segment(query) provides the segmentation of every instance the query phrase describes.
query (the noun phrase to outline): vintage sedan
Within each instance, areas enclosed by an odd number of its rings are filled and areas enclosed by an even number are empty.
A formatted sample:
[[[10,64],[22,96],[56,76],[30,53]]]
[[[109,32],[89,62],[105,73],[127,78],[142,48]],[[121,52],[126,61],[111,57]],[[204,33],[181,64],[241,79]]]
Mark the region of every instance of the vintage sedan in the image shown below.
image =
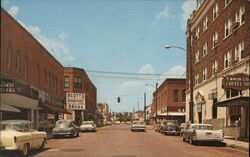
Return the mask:
[[[179,124],[177,120],[166,120],[160,128],[160,132],[163,134],[167,135],[168,134],[175,135],[179,135],[180,133],[180,128]]]
[[[47,142],[47,133],[45,132],[37,131],[34,126],[34,123],[30,121],[24,120],[2,120],[0,124],[0,150],[20,150],[24,156],[28,155],[30,149],[35,148],[44,148],[44,147]]]
[[[56,123],[56,124],[54,129],[53,127],[52,134],[55,138],[58,137],[63,136],[78,137],[79,135],[80,129],[75,123],[73,120],[58,120]]]
[[[145,123],[141,121],[133,121],[131,127],[131,131],[145,131],[146,127]]]
[[[190,144],[195,144],[195,142],[200,141],[209,141],[222,142],[224,138],[224,134],[223,130],[214,130],[212,125],[208,124],[189,124],[183,132],[182,136],[182,140],[185,141],[189,141]]]
[[[81,132],[88,131],[94,131],[95,133],[96,129],[96,123],[95,125],[94,121],[83,121],[81,125],[80,124],[80,128]]]

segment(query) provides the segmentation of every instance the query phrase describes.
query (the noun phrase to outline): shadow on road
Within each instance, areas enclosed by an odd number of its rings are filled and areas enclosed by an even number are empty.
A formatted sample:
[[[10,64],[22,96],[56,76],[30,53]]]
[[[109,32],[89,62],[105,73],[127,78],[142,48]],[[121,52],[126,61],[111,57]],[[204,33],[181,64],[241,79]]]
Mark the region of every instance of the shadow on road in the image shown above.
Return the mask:
[[[0,151],[0,157],[23,157],[23,156],[20,151]],[[30,150],[29,155],[26,157],[32,157],[36,155],[45,151],[49,150],[51,148],[46,148],[42,149],[34,149]]]
[[[204,141],[206,142],[197,142],[193,145],[198,146],[214,147],[226,147],[226,143],[220,142],[210,142]]]

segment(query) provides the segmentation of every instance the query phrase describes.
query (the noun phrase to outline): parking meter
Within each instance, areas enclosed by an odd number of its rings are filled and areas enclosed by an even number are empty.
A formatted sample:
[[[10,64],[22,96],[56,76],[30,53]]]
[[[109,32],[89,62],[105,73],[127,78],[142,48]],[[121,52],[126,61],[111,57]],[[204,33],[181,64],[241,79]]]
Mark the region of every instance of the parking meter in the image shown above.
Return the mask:
[[[240,126],[239,125],[239,121],[237,119],[235,122],[236,127]]]

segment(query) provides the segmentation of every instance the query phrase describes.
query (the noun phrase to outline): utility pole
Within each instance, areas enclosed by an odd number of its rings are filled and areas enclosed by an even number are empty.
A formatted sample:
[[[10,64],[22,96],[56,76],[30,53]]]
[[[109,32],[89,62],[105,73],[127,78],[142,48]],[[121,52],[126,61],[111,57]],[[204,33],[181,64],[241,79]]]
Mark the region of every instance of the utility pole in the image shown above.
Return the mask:
[[[155,121],[157,125],[157,116],[158,118],[157,111],[157,93],[158,83],[156,83],[156,92],[155,90],[156,100],[155,98],[156,102],[156,114]]]
[[[146,92],[144,92],[144,121],[146,124]]]

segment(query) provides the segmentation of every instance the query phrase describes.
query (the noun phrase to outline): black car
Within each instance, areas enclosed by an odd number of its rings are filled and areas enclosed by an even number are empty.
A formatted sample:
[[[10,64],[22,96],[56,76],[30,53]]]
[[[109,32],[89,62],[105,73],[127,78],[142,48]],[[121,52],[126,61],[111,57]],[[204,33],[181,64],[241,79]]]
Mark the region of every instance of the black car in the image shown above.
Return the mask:
[[[167,122],[166,120],[160,128],[160,133],[167,135],[168,134],[176,135],[180,135],[180,127],[178,121],[172,120],[167,120]]]
[[[73,120],[58,120],[56,123],[55,128],[53,128],[52,133],[52,134],[54,137],[65,136],[75,137],[79,136],[80,129],[75,123]]]

